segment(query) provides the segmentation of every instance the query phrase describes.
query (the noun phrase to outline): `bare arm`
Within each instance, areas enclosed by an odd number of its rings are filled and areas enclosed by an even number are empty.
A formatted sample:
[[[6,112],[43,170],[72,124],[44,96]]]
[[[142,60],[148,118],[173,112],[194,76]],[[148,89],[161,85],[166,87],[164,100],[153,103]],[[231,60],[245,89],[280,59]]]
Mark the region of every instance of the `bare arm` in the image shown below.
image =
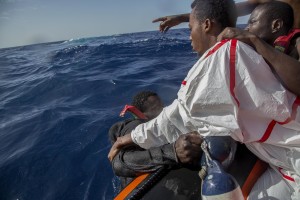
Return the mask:
[[[251,14],[254,9],[258,4],[259,3],[255,2],[245,1],[247,2],[242,2],[236,3],[237,13],[238,16],[244,16],[250,14]]]
[[[178,25],[185,22],[189,22],[190,13],[187,13],[183,14],[173,15],[161,17],[157,18],[152,21],[153,23],[157,22],[161,22],[159,26],[160,33],[161,32],[166,33],[170,28]],[[236,3],[237,12],[238,16],[244,16],[250,14],[259,3],[263,3],[273,1],[271,0],[248,0],[248,1]]]
[[[218,40],[235,38],[244,42],[254,47],[259,54],[261,54],[270,65],[270,66],[276,73],[282,84],[289,90],[295,94],[299,96],[300,94],[300,62],[297,60],[277,50],[253,34],[243,30],[235,28],[227,28],[219,35]],[[300,50],[300,46],[299,41],[297,48],[299,54]]]
[[[164,33],[168,31],[170,28],[178,25],[184,22],[189,22],[189,17],[190,13],[185,13],[187,14],[183,14],[168,16],[157,18],[152,21],[153,23],[157,22],[161,22],[159,26],[159,30]]]
[[[252,12],[258,4],[263,3],[270,2],[274,0],[248,0],[248,1],[236,3],[237,12],[238,16],[244,16],[252,13]]]
[[[153,23],[157,22],[161,22],[159,26],[160,33],[161,32],[166,33],[170,28],[178,25],[185,22],[189,22],[190,13],[187,13],[183,14],[173,15],[161,17],[157,18],[152,21]],[[242,16],[250,14],[258,4],[269,0],[251,0],[244,2],[236,3],[237,10],[238,12],[238,16]]]

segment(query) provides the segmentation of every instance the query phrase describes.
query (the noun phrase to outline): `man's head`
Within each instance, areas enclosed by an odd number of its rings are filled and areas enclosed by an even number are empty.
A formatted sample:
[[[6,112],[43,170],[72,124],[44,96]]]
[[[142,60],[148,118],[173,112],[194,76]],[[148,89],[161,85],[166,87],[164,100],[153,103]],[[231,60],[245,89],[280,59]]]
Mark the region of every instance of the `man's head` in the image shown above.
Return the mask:
[[[293,22],[294,18],[293,11],[292,7],[286,3],[278,1],[273,1],[268,3],[264,3],[257,6],[252,13],[249,19],[247,28],[245,29],[252,33],[253,33],[268,43],[272,45],[276,38],[283,35],[286,35],[293,26]]]
[[[163,108],[163,106],[162,102],[157,94],[153,92],[149,91],[142,91],[135,95],[131,104],[131,105],[136,107],[138,109],[143,113],[145,114],[145,115],[148,119],[152,119],[159,115]]]
[[[233,0],[195,0],[192,5],[193,9],[190,15],[190,21],[189,26],[191,30],[190,38],[192,42],[193,49],[200,54],[202,54],[216,43],[218,34],[226,27],[235,27],[237,15],[236,12],[235,4]]]

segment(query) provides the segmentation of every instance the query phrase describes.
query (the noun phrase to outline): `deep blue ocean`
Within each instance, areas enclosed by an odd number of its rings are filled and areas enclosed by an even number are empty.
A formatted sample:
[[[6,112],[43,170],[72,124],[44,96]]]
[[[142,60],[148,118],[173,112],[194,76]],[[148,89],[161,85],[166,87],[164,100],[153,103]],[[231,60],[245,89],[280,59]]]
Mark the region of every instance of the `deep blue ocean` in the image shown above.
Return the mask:
[[[111,145],[108,139],[108,130],[113,123],[122,120],[119,114],[124,105],[130,103],[133,95],[142,90],[153,90],[159,94],[166,105],[170,104],[175,97],[182,81],[198,57],[192,50],[189,39],[189,29],[176,29],[164,34],[157,31],[80,39],[10,48],[0,49],[0,200],[82,200],[113,199],[118,187],[118,180],[114,175],[107,157]]]

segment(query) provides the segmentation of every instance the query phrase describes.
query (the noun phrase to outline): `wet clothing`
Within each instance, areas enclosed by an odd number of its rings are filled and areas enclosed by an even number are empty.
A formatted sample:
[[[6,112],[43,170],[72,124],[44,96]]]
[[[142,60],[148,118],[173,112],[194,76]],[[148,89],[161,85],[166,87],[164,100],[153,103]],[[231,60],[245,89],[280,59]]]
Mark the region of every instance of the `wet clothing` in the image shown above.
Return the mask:
[[[300,199],[300,98],[285,89],[276,78],[263,58],[249,46],[237,40],[224,40],[208,50],[192,68],[183,82],[177,98],[171,105],[165,108],[157,118],[138,126],[130,133],[134,142],[144,148],[149,148],[173,142],[181,135],[193,131],[197,131],[204,136],[230,136],[234,139],[246,144],[249,149],[261,159],[268,162],[290,189],[291,193],[285,194],[293,199]]]
[[[115,174],[121,178],[122,189],[124,187],[133,180],[133,178],[144,173],[153,172],[162,167],[162,166],[169,167],[178,166],[177,159],[173,145],[174,144],[166,144],[159,147],[153,148],[145,150],[135,145],[135,146],[128,147],[121,150],[112,161],[112,166]],[[129,119],[124,121],[118,122],[111,127],[109,131],[109,136],[112,143],[116,141],[117,137],[123,136],[130,133],[136,126],[147,121],[139,119]]]

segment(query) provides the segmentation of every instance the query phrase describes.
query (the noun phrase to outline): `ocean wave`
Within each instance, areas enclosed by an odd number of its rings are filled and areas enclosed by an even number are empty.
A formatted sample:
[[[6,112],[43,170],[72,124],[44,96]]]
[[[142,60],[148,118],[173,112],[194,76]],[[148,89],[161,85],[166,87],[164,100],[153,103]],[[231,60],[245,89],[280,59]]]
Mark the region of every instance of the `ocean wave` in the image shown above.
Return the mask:
[[[129,104],[133,95],[142,90],[152,90],[157,92],[162,98],[166,105],[172,102],[180,85],[188,70],[198,57],[192,52],[189,39],[188,30],[184,29],[170,31],[163,35],[157,31],[89,38],[82,38],[43,44],[12,48],[0,49],[0,91],[0,199],[29,199],[33,200],[46,199],[112,199],[115,194],[113,182],[114,176],[107,155],[110,145],[107,133],[112,124],[123,119],[119,117],[119,113],[125,104]]]

